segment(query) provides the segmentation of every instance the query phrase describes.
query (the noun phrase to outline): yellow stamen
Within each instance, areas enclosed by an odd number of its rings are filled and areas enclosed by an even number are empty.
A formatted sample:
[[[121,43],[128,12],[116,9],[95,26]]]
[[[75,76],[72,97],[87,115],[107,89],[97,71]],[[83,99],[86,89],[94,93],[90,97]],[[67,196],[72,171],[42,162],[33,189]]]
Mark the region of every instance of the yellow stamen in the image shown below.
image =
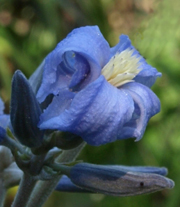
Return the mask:
[[[104,75],[108,82],[115,86],[116,87],[118,87],[126,83],[134,81],[132,80],[140,71],[140,65],[139,60],[142,58],[135,55],[132,55],[134,51],[134,50],[127,49],[120,53],[116,53],[104,67],[102,70],[102,75]]]

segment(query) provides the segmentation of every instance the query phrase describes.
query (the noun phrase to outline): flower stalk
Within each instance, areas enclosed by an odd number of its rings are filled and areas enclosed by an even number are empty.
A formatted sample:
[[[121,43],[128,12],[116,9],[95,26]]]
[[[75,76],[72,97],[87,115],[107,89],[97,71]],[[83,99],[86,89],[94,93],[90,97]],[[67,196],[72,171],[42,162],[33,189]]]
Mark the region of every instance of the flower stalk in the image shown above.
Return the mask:
[[[23,176],[21,180],[19,188],[14,201],[12,205],[12,207],[21,206],[21,207],[25,207],[27,203],[29,200],[31,194],[37,181],[36,176],[38,176],[42,168],[44,161],[46,155],[45,154],[41,155],[37,155],[39,156],[33,155],[31,158],[31,159],[28,164],[26,169],[25,165],[23,168],[23,163],[18,163],[20,167],[22,164],[22,168],[24,172]],[[21,162],[21,160],[17,161],[20,162]]]
[[[4,186],[3,180],[1,178],[0,180],[0,207],[3,207],[4,205],[6,194],[7,191],[5,187]]]
[[[52,180],[48,181],[40,181],[36,184],[35,189],[34,189],[27,205],[27,207],[41,207],[46,201],[51,193],[52,193],[60,179],[62,175],[60,175],[58,176]],[[68,162],[74,161],[77,157],[86,144],[84,142],[76,148],[71,150],[66,150],[58,157],[56,161],[59,163]]]
[[[36,183],[36,180],[30,175],[26,173],[25,172],[21,180],[20,184],[19,189],[12,204],[12,207],[16,207],[18,206],[25,207],[29,199],[31,193]]]

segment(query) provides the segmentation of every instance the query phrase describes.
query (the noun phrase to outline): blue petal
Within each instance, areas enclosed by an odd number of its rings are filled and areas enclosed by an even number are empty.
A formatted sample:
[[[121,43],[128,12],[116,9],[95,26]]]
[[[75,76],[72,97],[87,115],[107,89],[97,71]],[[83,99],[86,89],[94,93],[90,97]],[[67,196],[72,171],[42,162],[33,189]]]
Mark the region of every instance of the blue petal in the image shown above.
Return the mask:
[[[4,128],[5,130],[8,126],[10,121],[10,116],[5,114],[1,115],[0,116],[0,127]]]
[[[6,130],[2,127],[0,125],[0,146],[6,137]]]
[[[126,35],[122,35],[120,36],[120,40],[119,42],[115,47],[111,48],[111,56],[114,56],[117,52],[119,53],[127,49],[133,49],[134,51],[133,55],[136,55],[137,57],[141,57],[140,61],[139,62],[141,63],[140,67],[141,71],[140,72],[134,79],[135,81],[147,86],[150,87],[153,85],[158,77],[161,77],[161,73],[160,73],[154,68],[146,62],[146,61],[140,54],[131,44],[131,42],[128,36]]]
[[[65,39],[58,44],[54,51],[49,54],[45,60],[44,71],[43,75],[42,84],[37,94],[37,99],[41,102],[51,93],[55,95],[59,93],[59,92],[63,87],[67,87],[67,83],[69,83],[69,79],[62,75],[58,78],[59,72],[62,68],[62,63],[64,62],[63,55],[64,53],[69,51],[82,56],[88,63],[90,68],[90,72],[86,79],[86,85],[96,79],[97,79],[101,72],[102,67],[106,64],[109,59],[110,55],[110,50],[109,45],[102,35],[98,27],[96,26],[88,26],[73,30]],[[64,83],[62,79],[62,78],[64,78]],[[61,84],[62,81],[64,84]]]
[[[72,77],[69,87],[72,88],[82,81],[89,73],[90,72],[90,68],[88,63],[87,60],[80,55],[76,54],[76,61],[74,62],[73,63],[71,67],[75,69],[75,71]]]
[[[135,81],[147,86],[148,87],[150,88],[155,82],[158,77],[161,77],[162,74],[155,69],[157,68],[154,68],[146,63],[145,62],[142,66],[143,68],[144,69],[140,71],[138,75],[134,78]]]
[[[75,94],[67,90],[66,91],[64,90],[65,91],[60,91],[58,95],[54,97],[52,102],[46,110],[44,110],[43,116],[42,114],[40,118],[41,122],[42,122],[46,121],[52,118],[52,117],[56,117],[62,113],[66,110],[69,109],[71,103],[73,98],[74,98]]]
[[[122,90],[124,90],[131,95],[133,99],[135,104],[135,108],[134,113],[131,120],[127,123],[124,125],[123,129],[119,135],[119,139],[132,137],[136,137],[136,141],[140,140],[145,132],[146,126],[150,118],[156,114],[160,111],[160,102],[157,96],[147,87],[139,83],[133,82],[131,83],[125,84],[122,88]]]
[[[0,97],[0,115],[2,115],[4,110],[4,103]]]
[[[96,146],[115,141],[119,135],[124,124],[128,122],[131,118],[134,110],[134,103],[130,95],[124,90],[118,89],[110,84],[105,80],[104,76],[100,76],[97,80],[90,84],[84,89],[77,93],[69,106],[63,112],[55,107],[57,103],[61,104],[62,97],[58,96],[54,98],[53,102],[51,104],[51,109],[47,110],[41,115],[40,120],[41,120],[39,125],[41,129],[56,129],[62,131],[67,131],[76,134],[80,136],[89,144]]]
[[[119,39],[119,43],[115,46],[111,48],[111,56],[114,56],[117,52],[120,53],[125,50],[129,48],[129,49],[133,49],[133,45],[132,47],[131,42],[128,36],[123,34],[121,35],[120,35]]]
[[[9,115],[7,115],[3,113],[4,109],[4,103],[0,97],[0,143],[3,141],[6,135],[6,129],[9,123],[10,118]]]
[[[0,127],[4,128],[5,129],[6,129],[8,125],[10,120],[10,116],[5,114],[4,114],[3,110],[4,112],[4,103],[0,97]]]

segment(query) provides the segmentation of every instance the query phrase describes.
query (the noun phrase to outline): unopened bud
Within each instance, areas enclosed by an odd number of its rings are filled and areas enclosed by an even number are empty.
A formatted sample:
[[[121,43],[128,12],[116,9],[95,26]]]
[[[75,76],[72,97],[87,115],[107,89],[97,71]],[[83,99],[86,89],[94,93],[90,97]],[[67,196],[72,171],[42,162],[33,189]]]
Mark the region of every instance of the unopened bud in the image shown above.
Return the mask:
[[[32,148],[41,146],[43,140],[43,136],[44,132],[40,130],[37,126],[37,125],[39,121],[39,117],[41,113],[41,109],[39,104],[31,87],[28,81],[21,71],[17,70],[13,76],[12,85],[11,105],[10,118],[14,133],[16,137],[22,144]]]
[[[150,173],[135,172],[119,168],[114,168],[111,166],[91,165],[93,164],[80,163],[71,168],[70,172],[69,177],[74,184],[83,189],[96,192],[101,193],[108,195],[119,196],[131,196],[135,195],[151,193],[157,191],[167,188],[174,188],[174,182],[167,178],[158,174]]]

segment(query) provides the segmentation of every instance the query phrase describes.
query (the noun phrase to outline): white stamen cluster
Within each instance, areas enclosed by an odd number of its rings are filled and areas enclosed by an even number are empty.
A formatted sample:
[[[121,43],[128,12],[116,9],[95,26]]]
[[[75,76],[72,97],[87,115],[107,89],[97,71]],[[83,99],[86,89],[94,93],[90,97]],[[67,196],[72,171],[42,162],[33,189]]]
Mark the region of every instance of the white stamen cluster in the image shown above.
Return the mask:
[[[116,53],[104,67],[102,70],[102,75],[104,75],[108,82],[116,87],[118,87],[126,83],[134,81],[132,80],[140,71],[140,65],[139,60],[142,58],[135,55],[132,55],[134,51],[134,50],[127,49],[120,53]]]

